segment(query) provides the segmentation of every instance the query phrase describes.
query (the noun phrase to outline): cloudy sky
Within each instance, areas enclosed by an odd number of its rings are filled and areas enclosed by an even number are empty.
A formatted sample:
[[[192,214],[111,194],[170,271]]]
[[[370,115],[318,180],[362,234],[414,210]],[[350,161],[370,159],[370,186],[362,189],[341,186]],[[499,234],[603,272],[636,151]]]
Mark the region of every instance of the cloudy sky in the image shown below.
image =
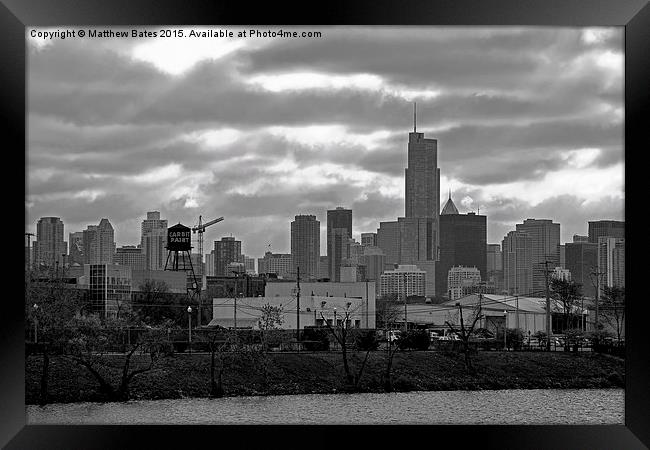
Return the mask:
[[[224,215],[225,220],[205,231],[205,251],[224,235],[241,239],[244,254],[259,257],[270,247],[273,252],[290,252],[290,222],[296,214],[315,214],[321,222],[321,254],[325,254],[326,210],[339,206],[352,208],[354,235],[377,230],[379,222],[404,216],[404,173],[408,135],[413,127],[413,101],[417,102],[418,131],[438,140],[438,164],[441,170],[441,205],[450,190],[461,213],[478,210],[488,216],[488,241],[497,243],[524,218],[549,218],[561,223],[561,242],[570,241],[573,234],[587,234],[587,220],[624,218],[623,87],[623,28],[591,29],[531,27],[525,28],[501,27],[324,27],[291,29],[322,32],[321,38],[72,38],[47,40],[28,36],[28,105],[27,230],[33,231],[38,217],[61,216],[67,234],[108,218],[114,226],[117,246],[140,243],[140,224],[149,210],[157,210],[172,224],[196,225],[200,214],[206,221]]]

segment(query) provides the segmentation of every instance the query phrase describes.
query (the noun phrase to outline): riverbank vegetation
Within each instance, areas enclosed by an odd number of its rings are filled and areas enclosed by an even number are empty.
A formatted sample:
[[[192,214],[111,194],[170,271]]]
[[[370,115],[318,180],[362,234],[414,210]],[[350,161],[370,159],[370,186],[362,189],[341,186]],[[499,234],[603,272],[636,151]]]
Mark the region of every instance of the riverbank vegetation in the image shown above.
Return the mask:
[[[425,351],[404,351],[393,354],[392,389],[399,392],[419,390],[556,389],[602,388],[624,388],[624,360],[590,352],[575,354],[560,352],[478,352],[472,358],[475,374],[467,374],[463,354]],[[272,395],[322,393],[340,393],[348,390],[339,352],[269,353],[263,371],[250,355],[241,353],[231,355],[227,370],[223,371],[221,384],[224,396]],[[161,399],[191,397],[209,397],[211,393],[211,355],[182,353],[162,358],[152,370],[141,373],[130,382],[129,391],[131,399]],[[96,378],[83,367],[64,357],[52,356],[49,362],[49,402],[111,401],[101,389]],[[365,368],[356,388],[356,392],[385,392],[383,378],[387,363],[386,350],[371,351],[365,363]],[[26,357],[26,404],[38,404],[43,360],[39,354]],[[118,386],[123,371],[125,355],[104,355],[104,376]],[[351,365],[360,366],[366,357],[367,351],[350,351],[347,356]],[[133,354],[131,363],[135,366],[149,366],[149,355]]]

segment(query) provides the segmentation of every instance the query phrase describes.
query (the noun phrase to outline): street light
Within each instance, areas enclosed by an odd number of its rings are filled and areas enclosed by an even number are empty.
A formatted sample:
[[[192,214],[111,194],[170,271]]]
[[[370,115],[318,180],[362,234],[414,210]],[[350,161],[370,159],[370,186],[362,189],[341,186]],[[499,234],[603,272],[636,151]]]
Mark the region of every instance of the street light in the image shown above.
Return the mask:
[[[192,310],[191,306],[188,306],[187,310],[188,314],[188,343],[189,351],[191,354],[191,316]]]
[[[507,343],[506,339],[507,333],[507,311],[505,310],[503,311],[504,317],[504,348],[507,352]]]
[[[37,337],[38,329],[38,319],[37,314],[39,306],[38,306],[35,302],[33,306],[34,312],[34,341],[36,345],[38,342],[38,335]]]

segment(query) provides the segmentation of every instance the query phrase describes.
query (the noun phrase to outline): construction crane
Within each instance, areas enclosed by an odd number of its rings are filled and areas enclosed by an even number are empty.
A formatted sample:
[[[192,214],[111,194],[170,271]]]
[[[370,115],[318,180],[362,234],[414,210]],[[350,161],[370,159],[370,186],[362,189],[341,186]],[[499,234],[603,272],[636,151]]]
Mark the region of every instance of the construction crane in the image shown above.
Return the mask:
[[[198,250],[200,257],[200,261],[203,261],[203,234],[206,228],[209,226],[224,220],[224,217],[220,217],[211,221],[202,224],[202,217],[200,214],[199,218],[198,225],[191,229],[193,233],[198,233]],[[201,289],[198,285],[195,278],[193,285],[194,293],[198,300],[199,306],[197,317],[197,326],[201,327],[202,323],[202,314],[203,308],[201,296]],[[203,269],[201,269],[201,275],[203,275]]]
[[[202,217],[200,214],[199,218],[198,225],[192,228],[192,233],[198,233],[198,251],[201,256],[201,260],[203,257],[203,233],[207,227],[224,220],[223,216],[205,223],[202,223]]]

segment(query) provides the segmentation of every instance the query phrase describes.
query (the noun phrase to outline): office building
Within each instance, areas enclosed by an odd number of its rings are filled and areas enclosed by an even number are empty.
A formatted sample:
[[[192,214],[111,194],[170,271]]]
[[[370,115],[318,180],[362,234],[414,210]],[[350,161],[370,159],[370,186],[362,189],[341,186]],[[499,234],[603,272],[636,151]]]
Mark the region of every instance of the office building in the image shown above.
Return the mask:
[[[399,300],[403,300],[405,294],[406,297],[415,296],[425,296],[425,279],[426,275],[425,271],[421,270],[415,265],[398,265],[398,267],[392,270],[385,271],[381,276],[380,291],[379,295],[383,297],[388,295],[397,294]]]
[[[424,138],[424,133],[417,133],[414,119],[414,131],[408,135],[407,164],[405,171],[405,218],[432,218],[437,224],[440,208],[440,189],[439,185],[440,179],[440,171],[437,165],[437,140]]]
[[[267,251],[263,258],[258,258],[258,272],[260,275],[265,274],[275,274],[279,277],[284,278],[291,278],[294,272],[293,259],[291,254],[286,254],[274,253]],[[302,277],[302,268],[301,270],[301,279]]]
[[[131,297],[131,290],[132,272],[131,267],[112,264],[84,264],[84,274],[80,284],[88,285],[90,298],[93,311],[106,318],[110,317],[115,318],[128,311],[130,307]]]
[[[571,274],[572,280],[576,283],[582,286],[582,292],[584,296],[594,298],[595,294],[595,277],[592,273],[596,273],[598,266],[598,244],[589,242],[585,240],[575,241],[575,238],[573,243],[566,243],[565,248],[566,258],[565,267]]]
[[[600,294],[602,297],[604,286],[612,287],[616,286],[621,287],[625,287],[625,239],[613,237],[604,237],[600,236],[598,240],[598,271],[601,275],[599,286]]]
[[[73,232],[69,234],[69,239],[68,243],[69,247],[69,253],[68,262],[70,266],[83,266],[85,260],[84,255],[83,232]]]
[[[321,280],[325,279],[329,280],[329,268],[328,257],[326,256],[321,256],[323,255],[319,256],[319,272],[318,279],[322,279]]]
[[[54,268],[59,265],[63,267],[67,253],[67,242],[64,241],[64,225],[59,217],[41,217],[37,223],[36,230],[36,241],[33,241],[33,249],[34,257],[32,266],[36,268]]]
[[[292,267],[289,273],[285,273],[286,276],[296,278],[299,266],[301,280],[302,279],[306,280],[315,279],[319,277],[320,254],[320,221],[316,220],[316,215],[296,215],[294,219],[291,223],[291,249]]]
[[[502,249],[502,260],[504,280],[504,291],[510,295],[518,295],[529,296],[532,290],[533,280],[533,267],[532,263],[533,247],[533,242],[531,236],[527,233],[520,231],[510,231],[504,238],[501,245]],[[538,292],[533,296],[540,296]]]
[[[160,270],[164,269],[167,256],[166,246],[167,242],[167,233],[168,225],[167,220],[160,219],[160,212],[156,211],[147,212],[147,218],[141,223],[141,246],[145,259],[145,268],[148,270]]]
[[[503,271],[501,245],[499,244],[487,244],[487,262],[486,266],[487,274],[486,284],[493,286],[495,292],[500,292],[503,288]]]
[[[532,296],[544,296],[546,288],[546,280],[545,271],[547,266],[549,271],[556,267],[560,267],[560,224],[547,219],[526,219],[522,224],[516,224],[516,231],[525,232],[531,237],[531,259],[533,280],[531,290],[525,294]]]
[[[440,229],[440,257],[436,269],[436,296],[443,296],[447,294],[449,288],[447,284],[449,270],[455,266],[475,267],[479,270],[482,280],[487,279],[487,225],[486,216],[473,213],[460,214],[454,204],[450,193],[449,198],[439,217]]]
[[[352,238],[352,210],[341,207],[337,207],[336,209],[327,211],[327,253],[329,265],[329,276],[330,280],[336,282],[340,281],[340,275],[341,259],[349,257],[349,239]]]
[[[470,292],[469,288],[477,286],[481,283],[481,274],[478,268],[474,267],[454,266],[449,269],[447,279],[448,290],[447,295],[450,300],[455,300],[469,294]]]
[[[551,275],[552,278],[568,281],[572,281],[572,277],[571,274],[569,270],[561,267],[555,267],[552,272]]]
[[[214,263],[216,276],[230,276],[227,265],[234,262],[238,263],[242,261],[241,245],[241,241],[235,240],[235,237],[222,237],[220,241],[214,241]]]
[[[86,264],[98,265],[101,264],[113,264],[115,252],[114,230],[108,219],[101,218],[99,225],[90,225],[83,232],[84,258]]]
[[[210,252],[212,253],[205,254],[205,271],[204,275],[207,276],[215,276],[215,263],[214,252]]]
[[[625,221],[603,220],[597,221],[588,221],[588,236],[589,242],[598,243],[600,237],[610,237],[624,239],[625,237]]]
[[[589,242],[589,238],[588,236],[580,235],[575,234],[574,236],[573,234],[573,243],[585,242]]]
[[[377,245],[377,233],[369,232],[367,233],[361,233],[361,245],[365,246],[369,246],[376,247]]]
[[[145,256],[139,246],[123,246],[116,249],[116,253],[114,259],[114,263],[119,265],[130,266],[133,271],[140,271],[145,270]]]

